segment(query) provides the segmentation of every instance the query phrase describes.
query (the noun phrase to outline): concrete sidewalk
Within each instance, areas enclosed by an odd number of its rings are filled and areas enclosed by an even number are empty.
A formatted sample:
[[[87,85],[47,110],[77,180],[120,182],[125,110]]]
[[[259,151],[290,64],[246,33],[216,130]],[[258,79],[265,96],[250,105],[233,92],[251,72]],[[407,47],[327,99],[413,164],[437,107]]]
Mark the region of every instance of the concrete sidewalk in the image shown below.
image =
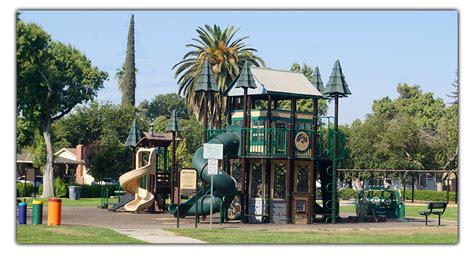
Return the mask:
[[[158,244],[201,244],[206,242],[199,240],[187,237],[178,236],[173,233],[156,228],[157,229],[112,229],[117,232],[149,243]]]

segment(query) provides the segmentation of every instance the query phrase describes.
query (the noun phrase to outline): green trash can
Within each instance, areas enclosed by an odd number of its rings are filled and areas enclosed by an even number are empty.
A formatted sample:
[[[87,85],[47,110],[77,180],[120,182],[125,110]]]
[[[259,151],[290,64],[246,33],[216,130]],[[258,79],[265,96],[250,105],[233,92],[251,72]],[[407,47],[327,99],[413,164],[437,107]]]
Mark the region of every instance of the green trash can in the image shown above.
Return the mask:
[[[32,223],[33,225],[37,225],[42,224],[43,214],[43,201],[39,200],[33,200],[32,205]]]

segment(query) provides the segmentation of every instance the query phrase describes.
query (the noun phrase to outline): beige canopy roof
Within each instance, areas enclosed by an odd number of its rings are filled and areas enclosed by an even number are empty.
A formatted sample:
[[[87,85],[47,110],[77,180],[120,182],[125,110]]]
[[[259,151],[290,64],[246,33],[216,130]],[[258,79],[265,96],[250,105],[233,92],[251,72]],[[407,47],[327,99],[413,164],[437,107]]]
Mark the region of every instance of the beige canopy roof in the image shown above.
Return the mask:
[[[291,96],[306,97],[310,98],[315,97],[322,97],[322,94],[317,89],[302,73],[289,71],[277,70],[267,68],[251,67],[251,72],[256,82],[257,88],[254,89],[248,88],[248,95],[265,95],[269,94],[274,95]],[[232,88],[228,92],[228,96],[241,96],[245,93],[242,88],[236,88],[234,83]]]

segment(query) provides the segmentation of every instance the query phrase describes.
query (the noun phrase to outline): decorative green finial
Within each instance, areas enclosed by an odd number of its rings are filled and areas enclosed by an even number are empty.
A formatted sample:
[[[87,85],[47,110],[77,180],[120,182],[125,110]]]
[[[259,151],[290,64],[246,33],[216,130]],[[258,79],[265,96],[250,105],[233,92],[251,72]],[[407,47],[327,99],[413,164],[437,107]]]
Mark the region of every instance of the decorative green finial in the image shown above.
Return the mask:
[[[255,81],[251,72],[250,65],[248,61],[246,61],[239,74],[237,78],[236,77],[235,88],[250,88],[254,89],[257,88]]]
[[[318,66],[316,66],[313,73],[312,79],[312,83],[317,89],[317,90],[323,94],[325,90],[323,81],[322,81],[320,72]]]
[[[218,92],[219,90],[216,81],[215,77],[211,69],[211,66],[208,58],[206,60],[197,80],[196,85],[194,91],[196,92],[201,91],[206,92],[211,91]]]
[[[181,131],[176,113],[176,110],[173,110],[170,119],[169,119],[166,127],[166,131],[170,131],[175,132]]]
[[[137,122],[135,118],[134,117],[132,124],[132,125],[127,138],[125,142],[125,146],[130,146],[135,147],[138,143],[141,138],[141,133]]]
[[[327,84],[324,92],[325,96],[336,97],[346,97],[351,94],[344,76],[342,70],[339,60],[336,60],[329,80]]]

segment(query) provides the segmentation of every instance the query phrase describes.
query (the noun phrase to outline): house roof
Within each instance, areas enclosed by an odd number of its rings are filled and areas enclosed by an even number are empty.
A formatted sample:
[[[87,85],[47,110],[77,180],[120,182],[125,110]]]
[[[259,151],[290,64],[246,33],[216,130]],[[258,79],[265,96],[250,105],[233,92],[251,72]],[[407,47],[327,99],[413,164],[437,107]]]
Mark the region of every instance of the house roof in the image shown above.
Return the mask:
[[[65,150],[76,156],[77,156],[76,148],[64,148]]]
[[[251,67],[250,69],[257,87],[255,89],[249,88],[247,93],[250,95],[272,95],[306,97],[304,98],[322,97],[321,93],[302,73],[298,72],[287,71],[256,67]],[[226,92],[228,96],[241,96],[245,93],[242,88],[237,88],[232,85]]]
[[[16,162],[19,163],[33,163],[33,154],[29,152],[25,151],[16,155]],[[57,164],[78,164],[83,163],[78,161],[65,158],[56,155],[55,153],[54,163]],[[70,148],[64,148],[57,152],[59,152],[64,149],[72,149]],[[74,149],[76,148],[71,148]]]

